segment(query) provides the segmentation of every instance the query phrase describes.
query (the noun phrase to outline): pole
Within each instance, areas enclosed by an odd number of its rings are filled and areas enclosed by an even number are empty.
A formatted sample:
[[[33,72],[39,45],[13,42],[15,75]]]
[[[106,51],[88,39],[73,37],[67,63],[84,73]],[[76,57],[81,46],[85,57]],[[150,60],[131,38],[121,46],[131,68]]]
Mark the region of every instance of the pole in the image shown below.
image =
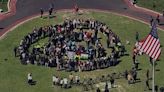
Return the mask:
[[[154,89],[155,85],[155,60],[153,58],[153,68],[152,81],[152,92],[155,92],[155,87]]]

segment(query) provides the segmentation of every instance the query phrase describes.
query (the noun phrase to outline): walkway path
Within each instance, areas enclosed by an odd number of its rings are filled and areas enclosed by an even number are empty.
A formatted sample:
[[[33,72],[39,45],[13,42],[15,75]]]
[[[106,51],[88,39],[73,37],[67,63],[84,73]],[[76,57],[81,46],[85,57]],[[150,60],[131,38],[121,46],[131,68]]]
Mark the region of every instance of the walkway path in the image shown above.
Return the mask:
[[[46,11],[48,11],[48,9],[52,3],[54,5],[54,9],[56,10],[65,9],[73,9],[75,2],[75,0],[17,0],[17,1],[16,4],[16,12],[12,11],[14,12],[8,13],[10,14],[6,17],[2,17],[0,14],[0,36],[1,36],[6,32],[13,26],[14,26],[18,23],[19,23],[24,20],[30,17],[31,16],[35,15],[40,13],[40,8],[42,8]],[[151,16],[157,17],[156,16],[157,14],[147,11],[133,7],[128,1],[129,0],[76,0],[77,3],[80,8],[87,9],[95,9],[104,10],[117,13],[135,18],[143,21],[149,23],[150,17]],[[160,26],[160,28],[164,29],[164,26]],[[15,5],[15,3],[12,3],[12,5]],[[16,1],[16,0],[12,0],[15,1]],[[163,21],[164,23],[164,20],[162,20]]]

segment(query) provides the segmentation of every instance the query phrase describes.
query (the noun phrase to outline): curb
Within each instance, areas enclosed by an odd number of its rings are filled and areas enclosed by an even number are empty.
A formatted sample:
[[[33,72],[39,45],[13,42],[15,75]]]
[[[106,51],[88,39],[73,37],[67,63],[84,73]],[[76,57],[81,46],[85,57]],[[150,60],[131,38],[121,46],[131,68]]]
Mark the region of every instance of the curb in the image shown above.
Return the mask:
[[[39,17],[41,15],[39,14],[34,14],[34,15],[23,18],[17,21],[3,30],[1,31],[0,32],[0,40],[4,38],[8,32],[12,31],[19,26],[31,20]],[[122,16],[133,20],[138,21],[145,24],[149,25],[150,24],[142,20],[138,19],[137,19],[134,17],[124,14],[124,15],[117,13],[106,10],[96,9],[83,9],[85,8],[79,10],[89,11],[92,11],[97,12],[95,11],[106,13],[111,13],[118,16]],[[71,9],[62,9],[55,11],[58,12],[71,12],[72,11],[73,13],[73,10]],[[164,28],[157,27],[161,30],[164,31]],[[46,15],[49,13],[47,12],[44,14]]]

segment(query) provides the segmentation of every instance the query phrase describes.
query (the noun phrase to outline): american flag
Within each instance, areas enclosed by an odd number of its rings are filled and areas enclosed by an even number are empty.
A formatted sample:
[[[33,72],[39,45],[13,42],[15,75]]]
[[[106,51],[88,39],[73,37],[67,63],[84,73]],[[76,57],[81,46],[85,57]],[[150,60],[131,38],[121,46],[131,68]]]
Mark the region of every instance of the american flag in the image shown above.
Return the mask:
[[[157,26],[155,21],[152,26],[151,32],[149,34],[142,43],[140,47],[139,47],[141,52],[143,52],[148,55],[152,58],[156,60],[158,59],[161,53],[160,43],[159,40],[157,32]]]

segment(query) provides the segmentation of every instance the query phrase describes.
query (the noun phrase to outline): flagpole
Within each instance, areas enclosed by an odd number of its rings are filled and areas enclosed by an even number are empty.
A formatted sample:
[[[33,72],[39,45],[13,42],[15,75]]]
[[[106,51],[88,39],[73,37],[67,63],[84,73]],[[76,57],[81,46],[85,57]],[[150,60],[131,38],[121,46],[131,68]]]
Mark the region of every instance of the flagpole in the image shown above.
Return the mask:
[[[152,81],[152,92],[155,92],[155,59],[153,59],[153,68]]]

